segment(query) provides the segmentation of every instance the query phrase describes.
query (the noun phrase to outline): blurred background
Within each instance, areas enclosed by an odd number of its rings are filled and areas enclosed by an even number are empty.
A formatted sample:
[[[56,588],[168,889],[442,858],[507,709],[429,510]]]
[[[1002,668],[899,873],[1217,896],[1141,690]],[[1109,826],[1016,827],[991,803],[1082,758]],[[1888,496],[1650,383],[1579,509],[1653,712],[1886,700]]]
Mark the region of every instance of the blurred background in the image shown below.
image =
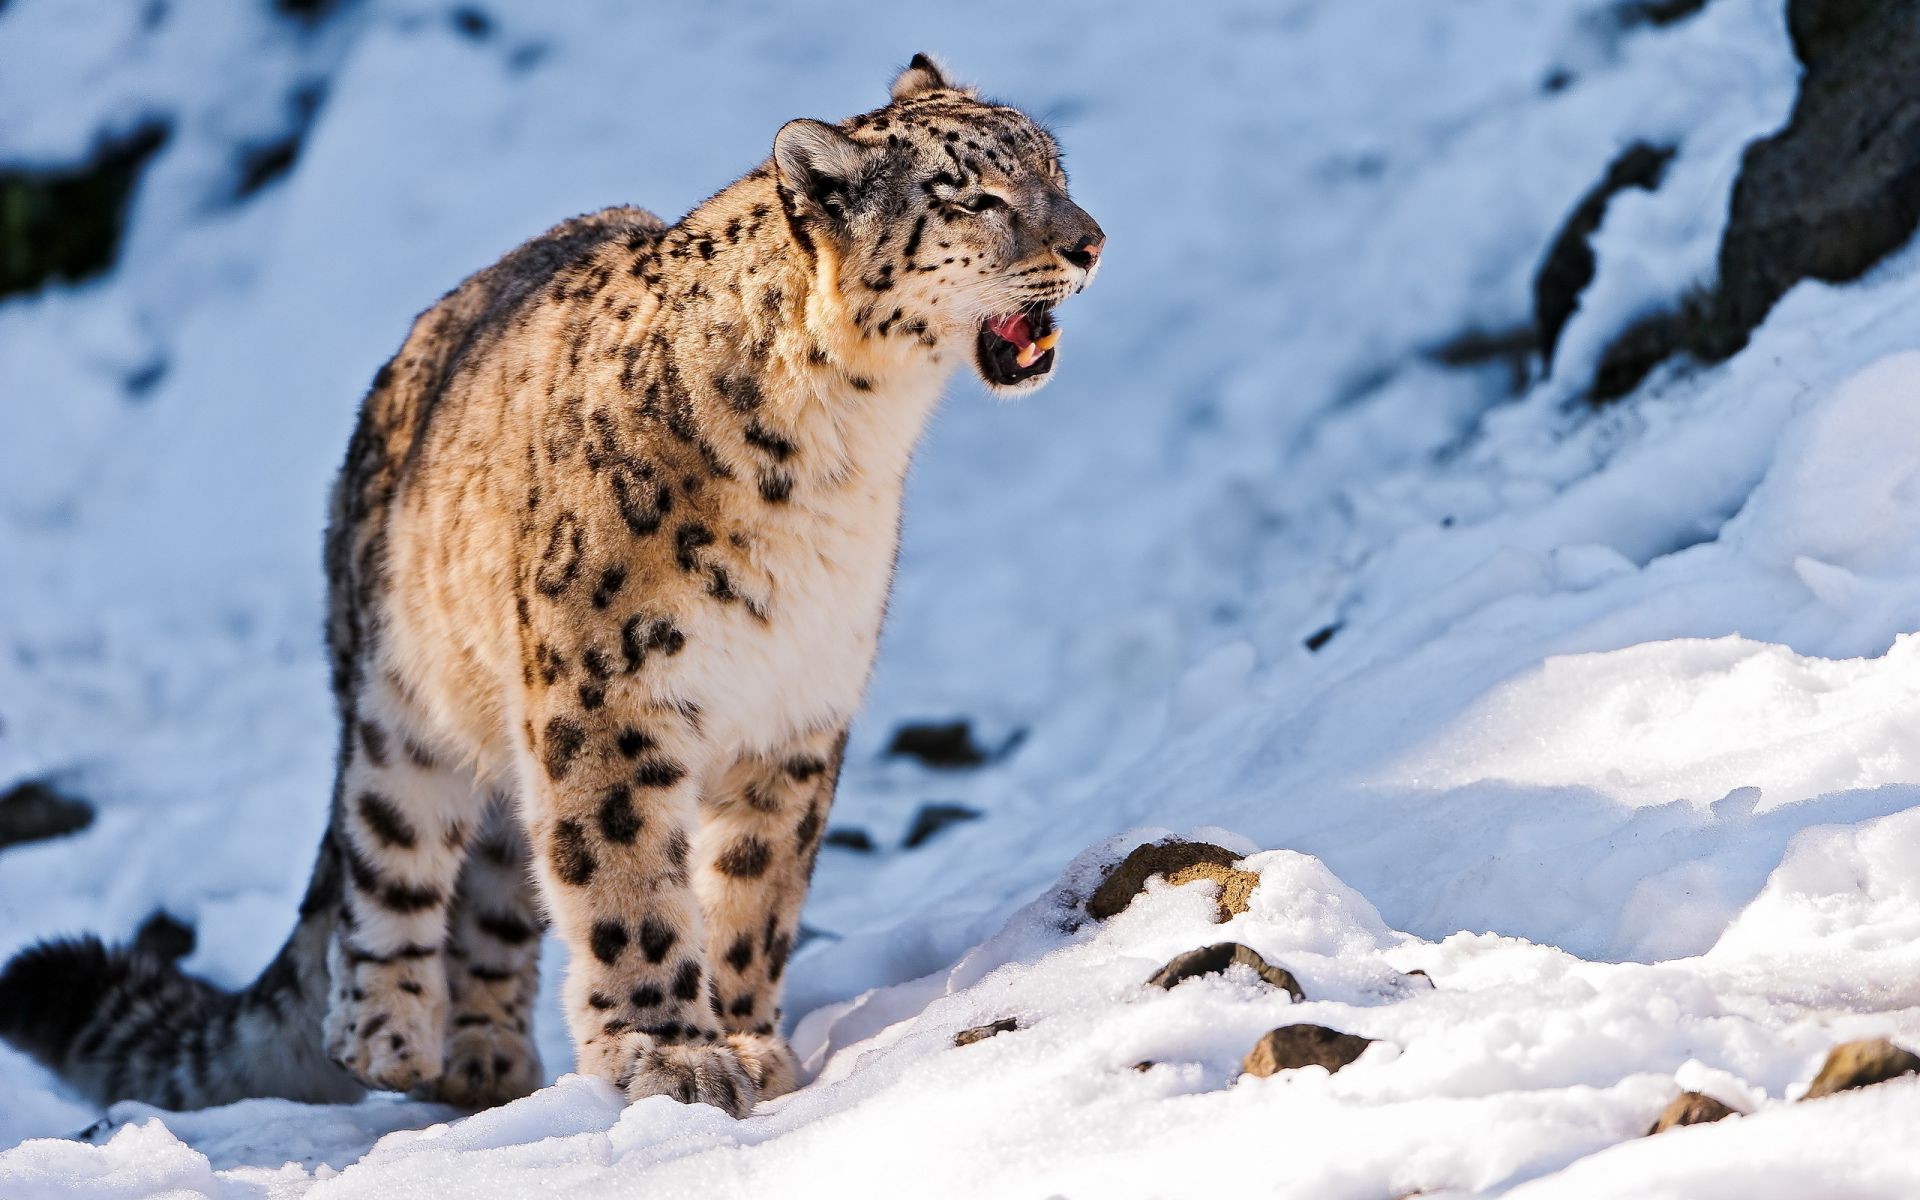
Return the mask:
[[[1804,323],[1718,368],[1791,281],[1813,273],[1773,240],[1748,294],[1738,235],[1787,220],[1736,200],[1746,147],[1788,123],[1819,23],[1792,30],[1781,0],[1271,0],[1199,4],[523,3],[487,0],[12,0],[0,4],[0,788],[16,847],[0,854],[0,956],[36,937],[87,928],[122,938],[158,909],[199,933],[190,967],[228,984],[250,978],[284,936],[322,824],[335,743],[320,646],[324,501],[364,387],[420,310],[472,271],[567,215],[628,202],[673,218],[764,158],[782,121],[868,110],[916,50],[1051,125],[1066,148],[1075,196],[1111,236],[1099,283],[1064,308],[1062,369],[1042,395],[1002,406],[959,379],[915,465],[896,595],[868,712],[856,732],[789,1012],[933,970],[987,934],[1089,843],[1132,826],[1216,824],[1319,854],[1400,929],[1502,928],[1598,955],[1654,957],[1705,949],[1805,824],[1905,808],[1912,796],[1887,789],[1654,846],[1611,835],[1675,791],[1658,748],[1581,770],[1508,770],[1494,787],[1432,747],[1483,692],[1552,654],[1745,632],[1821,656],[1881,654],[1912,620],[1911,601],[1814,618],[1725,572],[1686,602],[1650,564],[1712,540],[1757,482],[1796,399],[1893,344],[1906,267],[1885,267],[1851,308],[1845,350],[1809,349]],[[1910,779],[1904,747],[1844,781],[1811,769],[1768,795],[1783,802]],[[1646,884],[1696,858],[1718,864],[1677,923]],[[1707,769],[1683,784],[1703,804],[1747,780]],[[1861,263],[1825,275],[1858,274],[1912,230],[1895,219]],[[1872,37],[1873,5],[1854,5],[1833,37]]]

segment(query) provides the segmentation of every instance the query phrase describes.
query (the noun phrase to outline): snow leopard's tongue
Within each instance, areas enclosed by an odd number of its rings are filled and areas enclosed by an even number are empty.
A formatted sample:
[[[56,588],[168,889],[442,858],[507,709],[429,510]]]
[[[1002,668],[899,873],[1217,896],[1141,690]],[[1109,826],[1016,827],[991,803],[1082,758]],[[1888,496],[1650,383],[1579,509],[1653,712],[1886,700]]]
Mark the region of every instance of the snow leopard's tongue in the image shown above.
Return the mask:
[[[1025,312],[1018,312],[991,319],[988,323],[989,330],[1000,338],[1023,350],[1033,342],[1030,323]]]

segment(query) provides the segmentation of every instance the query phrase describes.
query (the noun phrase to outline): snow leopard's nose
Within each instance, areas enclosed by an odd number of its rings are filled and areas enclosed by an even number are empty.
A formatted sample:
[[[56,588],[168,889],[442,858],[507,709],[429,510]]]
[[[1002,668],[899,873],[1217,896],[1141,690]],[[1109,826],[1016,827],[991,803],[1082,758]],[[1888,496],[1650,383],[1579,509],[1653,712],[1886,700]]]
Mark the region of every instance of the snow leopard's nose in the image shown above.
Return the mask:
[[[1056,251],[1071,264],[1084,270],[1091,271],[1095,266],[1104,245],[1105,239],[1103,234],[1086,234],[1071,246],[1062,246]]]

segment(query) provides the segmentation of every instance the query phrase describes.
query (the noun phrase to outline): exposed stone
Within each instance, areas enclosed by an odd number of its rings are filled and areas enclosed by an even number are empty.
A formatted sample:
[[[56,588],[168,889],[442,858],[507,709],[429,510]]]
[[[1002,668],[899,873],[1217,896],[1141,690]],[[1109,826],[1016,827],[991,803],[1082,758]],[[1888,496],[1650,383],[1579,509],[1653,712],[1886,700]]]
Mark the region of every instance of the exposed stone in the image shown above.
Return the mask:
[[[947,722],[908,723],[897,728],[886,750],[887,755],[911,757],[930,767],[945,769],[960,769],[980,766],[989,760],[988,752],[974,741],[970,724],[966,719]]]
[[[1605,350],[1590,396],[1597,402],[1627,393],[1665,358],[1679,352],[1709,363],[1737,353],[1777,301],[1802,280],[1849,282],[1910,240],[1920,221],[1920,90],[1911,85],[1920,74],[1920,16],[1908,0],[1789,0],[1786,16],[1792,43],[1804,69],[1794,107],[1785,127],[1748,145],[1736,178],[1712,287],[1631,325]],[[1577,270],[1551,288],[1556,298],[1580,276]],[[1537,293],[1536,314],[1546,317]]]
[[[1248,967],[1267,984],[1285,991],[1297,1002],[1304,1000],[1304,994],[1294,976],[1286,969],[1272,965],[1254,950],[1239,943],[1228,942],[1212,945],[1178,954],[1147,981],[1149,986],[1170,989],[1185,981],[1205,975],[1222,973],[1235,964]]]
[[[1573,209],[1551,243],[1537,270],[1534,282],[1535,335],[1544,361],[1550,368],[1561,332],[1579,306],[1579,296],[1592,280],[1596,265],[1589,239],[1599,227],[1614,196],[1629,188],[1656,189],[1674,152],[1674,147],[1637,142],[1622,151]]]
[[[1920,16],[1908,0],[1789,0],[1786,23],[1804,69],[1792,115],[1784,129],[1749,145],[1744,154],[1720,251],[1716,309],[1719,343],[1705,347],[1710,357],[1724,357],[1742,348],[1750,331],[1795,282],[1808,278],[1836,282],[1854,279],[1889,252],[1907,243],[1920,219],[1920,88]]]
[[[968,806],[952,803],[929,803],[921,806],[916,814],[904,839],[904,846],[909,849],[918,847],[953,825],[979,819],[985,814]]]
[[[0,848],[67,835],[84,829],[92,823],[94,812],[84,801],[62,794],[46,781],[29,780],[15,786],[0,796]]]
[[[1316,653],[1327,645],[1341,629],[1341,623],[1335,622],[1318,629],[1303,639],[1302,645],[1310,653]]]
[[[169,130],[164,122],[150,120],[124,134],[101,140],[86,162],[68,168],[0,170],[0,296],[34,290],[51,281],[79,281],[108,269],[117,257],[123,236],[128,200],[147,163],[166,141]]]
[[[1015,1018],[1005,1018],[980,1026],[956,1032],[953,1036],[953,1044],[957,1047],[970,1045],[1005,1032],[1014,1031],[1019,1027]]]
[[[1711,1123],[1738,1114],[1737,1110],[1712,1097],[1696,1091],[1683,1091],[1669,1103],[1649,1129],[1647,1136],[1655,1135],[1677,1126]]]
[[[1531,382],[1534,356],[1539,347],[1538,332],[1532,324],[1497,330],[1471,328],[1427,349],[1427,356],[1445,366],[1456,368],[1474,368],[1498,365],[1506,371],[1508,392],[1517,395]],[[1309,651],[1319,648],[1309,644]]]
[[[1616,16],[1622,26],[1628,28],[1639,26],[1665,26],[1677,23],[1696,14],[1705,7],[1706,0],[1623,0],[1616,9]]]
[[[1801,1100],[1811,1100],[1847,1090],[1878,1084],[1905,1075],[1920,1072],[1920,1057],[1883,1038],[1849,1041],[1833,1048]]]
[[[1086,903],[1086,911],[1097,919],[1106,919],[1122,912],[1143,889],[1148,878],[1157,875],[1169,877],[1184,870],[1206,863],[1219,868],[1234,868],[1240,856],[1222,847],[1208,843],[1170,839],[1136,848],[1111,870]],[[1222,895],[1224,905],[1226,888],[1223,882]],[[1190,878],[1212,877],[1196,875]]]
[[[1319,1065],[1332,1073],[1353,1062],[1374,1040],[1309,1024],[1294,1024],[1275,1029],[1262,1036],[1242,1062],[1243,1073],[1265,1077],[1280,1071]]]
[[[824,837],[824,844],[863,853],[870,853],[876,850],[877,846],[870,835],[863,829],[852,827],[829,828]]]
[[[1238,868],[1224,867],[1211,863],[1198,863],[1169,873],[1166,877],[1171,886],[1181,886],[1200,879],[1218,884],[1216,922],[1225,922],[1233,916],[1248,910],[1253,892],[1259,884],[1259,875]]]

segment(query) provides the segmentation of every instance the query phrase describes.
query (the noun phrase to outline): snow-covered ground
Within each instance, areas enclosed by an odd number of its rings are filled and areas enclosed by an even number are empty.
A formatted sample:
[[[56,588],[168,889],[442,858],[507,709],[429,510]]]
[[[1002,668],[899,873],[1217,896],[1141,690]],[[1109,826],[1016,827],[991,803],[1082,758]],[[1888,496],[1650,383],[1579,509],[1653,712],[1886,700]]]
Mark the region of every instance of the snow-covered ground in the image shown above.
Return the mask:
[[[432,0],[365,0],[314,26],[255,3],[14,0],[0,11],[0,161],[61,164],[153,112],[177,123],[139,191],[121,266],[100,280],[0,306],[0,782],[54,774],[101,809],[84,835],[0,852],[0,952],[81,928],[123,938],[157,906],[197,925],[193,971],[237,985],[266,962],[288,927],[322,821],[333,745],[319,638],[323,498],[364,382],[439,291],[560,215],[626,200],[675,215],[755,161],[788,116],[842,116],[878,103],[892,68],[923,48],[1058,128],[1080,198],[1112,236],[1100,284],[1063,310],[1068,352],[1048,392],[1012,407],[957,386],[916,466],[891,627],[833,820],[880,847],[823,856],[787,1006],[814,1082],[742,1121],[576,1078],[474,1118],[386,1097],[334,1110],[263,1101],[183,1115],[118,1105],[92,1141],[60,1140],[102,1116],[1,1046],[0,1197],[684,1195],[755,1185],[773,1195],[1756,1197],[1916,1195],[1920,1162],[1898,1148],[1920,1114],[1920,1080],[1794,1105],[1830,1044],[1867,1035],[1920,1044],[1920,693],[1920,251],[1904,251],[1852,286],[1802,285],[1726,365],[1662,372],[1598,413],[1575,400],[1611,334],[1709,272],[1743,143],[1782,122],[1797,83],[1779,0],[1718,0],[1673,26],[1623,25],[1614,0],[1245,0],[1205,5],[485,4],[480,23]],[[1595,239],[1599,272],[1546,377],[1515,393],[1505,364],[1447,367],[1435,347],[1528,322],[1531,272],[1558,223],[1619,149],[1640,138],[1679,146],[1661,187],[1621,194]],[[1160,887],[1106,923],[1064,919],[1100,863],[1169,828],[1256,852],[1253,909],[1217,927],[1204,889]],[[1379,1039],[1348,1069],[1235,1080],[1258,1034],[1299,1020]],[[1142,981],[1178,950],[1239,939],[1299,976],[1304,1005],[1237,975],[1149,993]],[[882,754],[898,723],[950,716],[1016,749],[977,771],[938,772]],[[289,176],[232,201],[234,149],[285,134],[292,91],[320,84],[325,97]],[[1680,1087],[1706,1091],[1752,1115],[1640,1139]],[[923,802],[963,803],[985,814],[907,850],[901,838]],[[1010,1016],[1020,1029],[956,1049],[953,1032]],[[556,1011],[542,1038],[555,1077],[571,1064]]]

